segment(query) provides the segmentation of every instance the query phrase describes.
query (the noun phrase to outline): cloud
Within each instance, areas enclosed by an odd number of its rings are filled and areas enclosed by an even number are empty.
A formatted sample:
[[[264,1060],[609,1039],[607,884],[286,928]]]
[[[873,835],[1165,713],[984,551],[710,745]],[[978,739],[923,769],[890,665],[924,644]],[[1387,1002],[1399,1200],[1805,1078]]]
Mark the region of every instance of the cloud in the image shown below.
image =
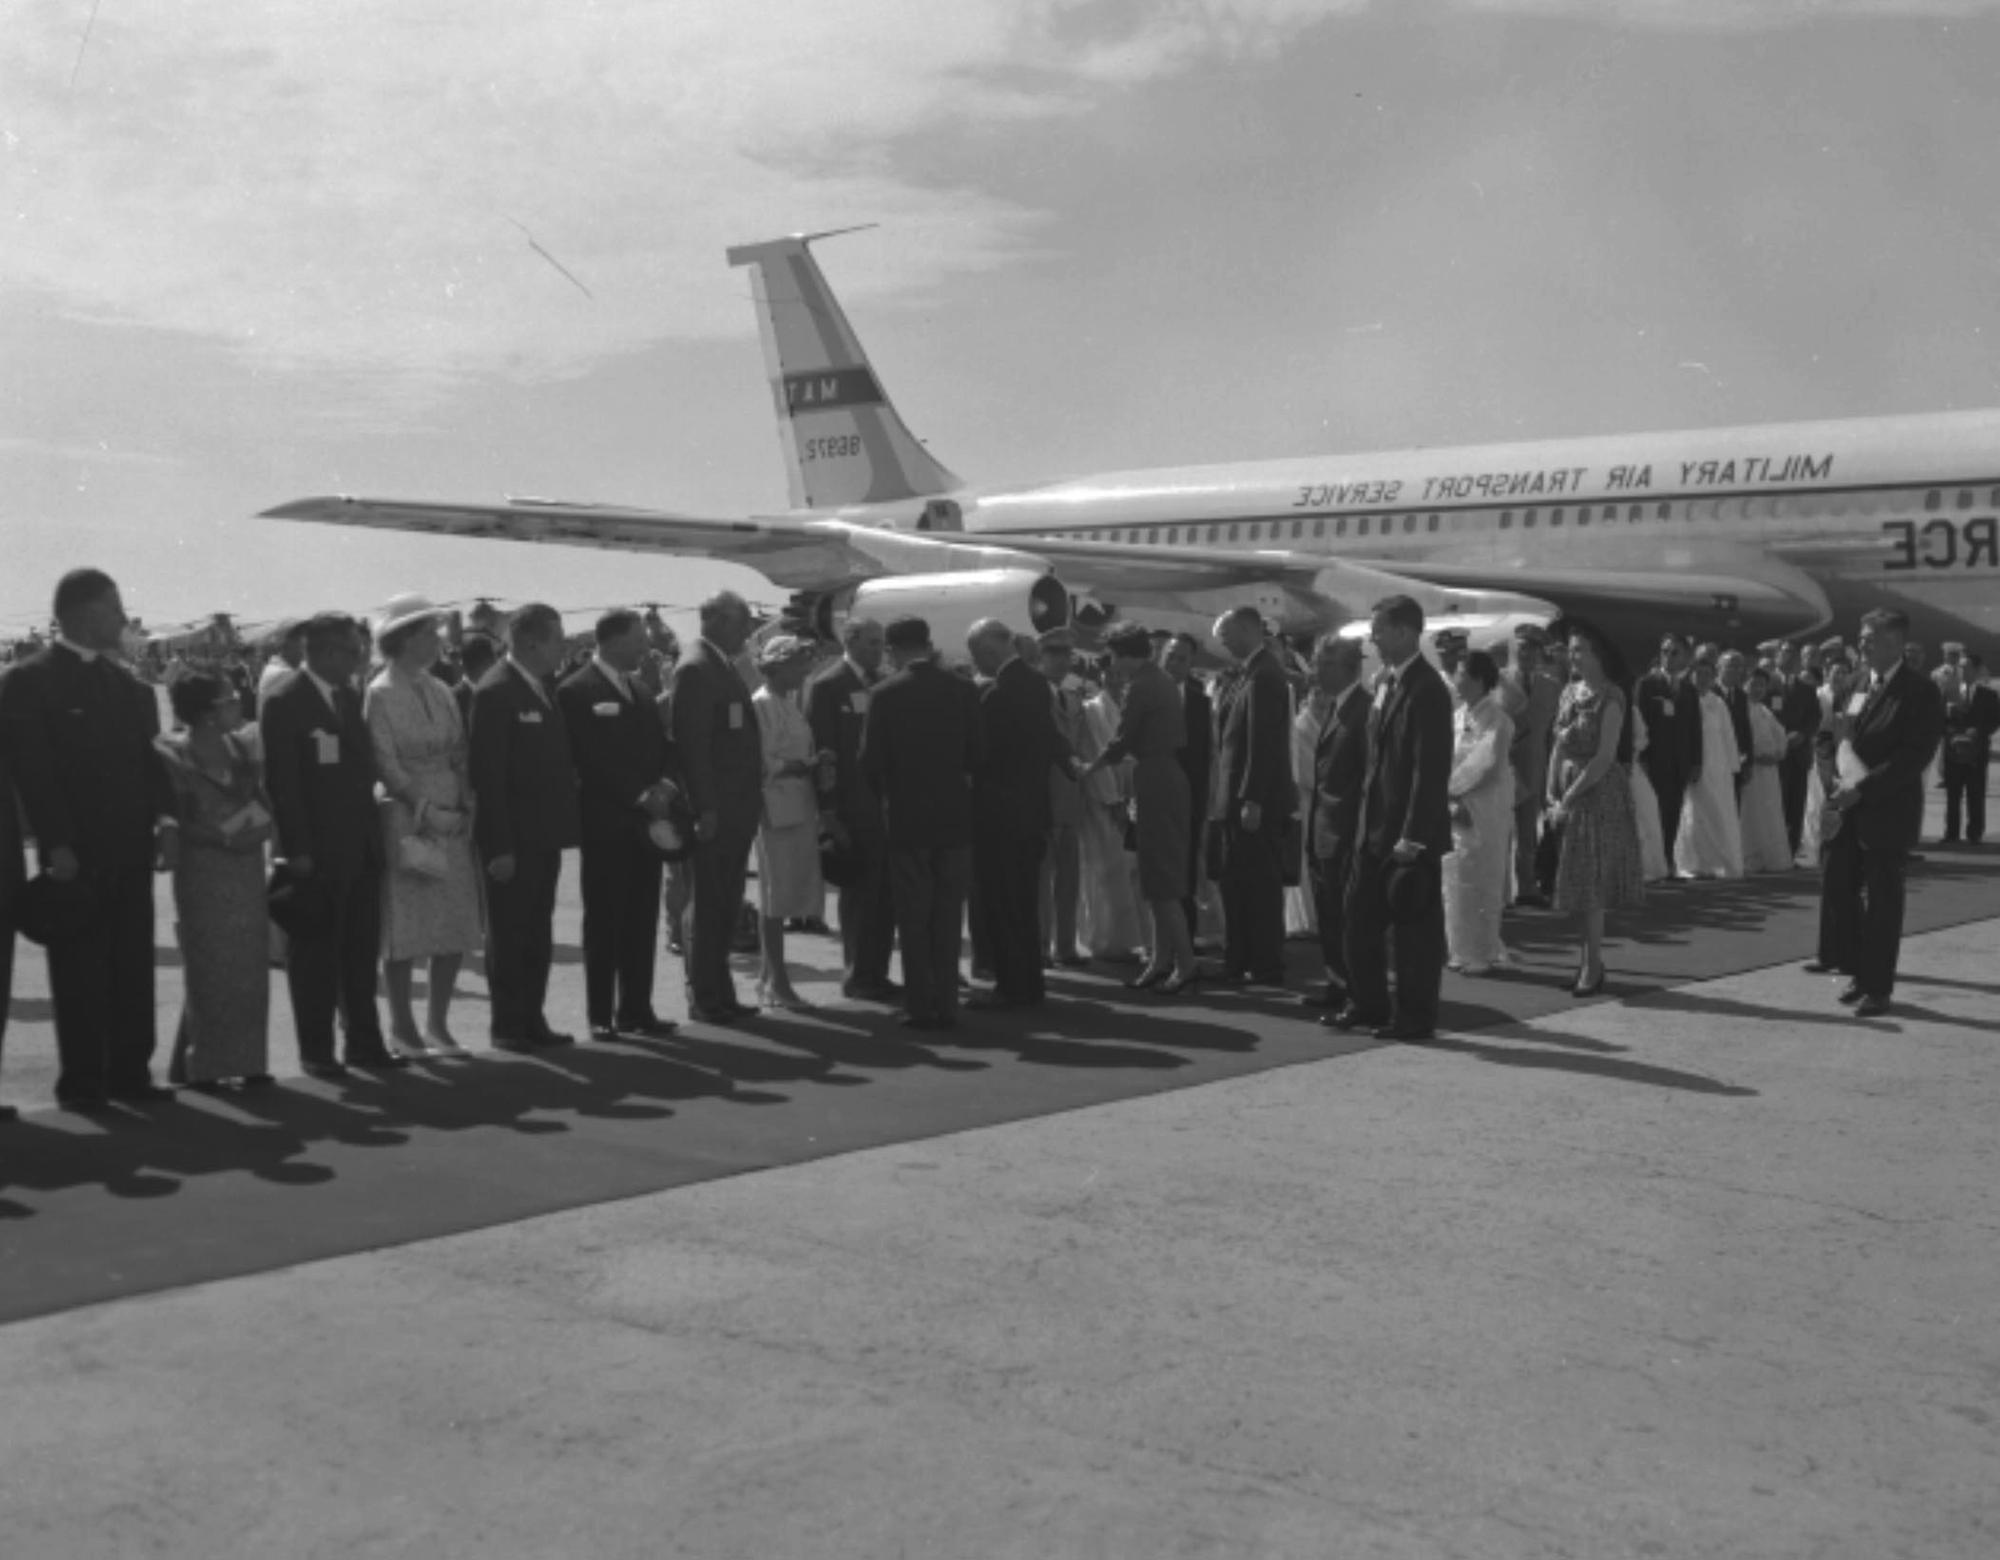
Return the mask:
[[[1573,18],[1604,24],[1717,31],[1757,31],[1827,20],[1910,20],[1963,18],[2000,11],[2000,0],[1455,0],[1468,11]]]
[[[6,221],[5,289],[47,297],[65,317],[195,333],[273,367],[371,374],[379,399],[419,399],[465,375],[560,376],[666,337],[736,334],[750,327],[746,284],[722,265],[727,243],[870,220],[890,230],[851,293],[913,295],[945,275],[999,264],[1031,243],[1038,213],[972,187],[929,187],[901,170],[897,151],[943,123],[1079,111],[1092,89],[1186,69],[1205,52],[1255,48],[1347,6],[1300,0],[1206,0],[1172,10],[1074,0],[762,0],[688,0],[668,8],[647,0],[268,0],[186,0],[171,8],[104,6],[78,68],[83,11],[75,4],[28,0],[0,69],[0,220]]]

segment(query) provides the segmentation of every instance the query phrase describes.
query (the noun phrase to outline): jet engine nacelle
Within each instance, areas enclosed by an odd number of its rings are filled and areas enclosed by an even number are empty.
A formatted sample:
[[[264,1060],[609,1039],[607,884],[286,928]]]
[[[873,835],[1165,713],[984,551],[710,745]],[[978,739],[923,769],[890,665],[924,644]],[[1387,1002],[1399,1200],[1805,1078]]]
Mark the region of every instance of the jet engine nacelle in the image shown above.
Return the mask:
[[[1054,575],[1022,569],[992,569],[961,572],[882,577],[862,584],[853,592],[847,615],[871,618],[885,625],[899,617],[919,616],[929,624],[934,645],[949,659],[964,658],[966,632],[980,619],[997,618],[1019,632],[1038,634],[1067,625],[1070,617],[1070,595]]]

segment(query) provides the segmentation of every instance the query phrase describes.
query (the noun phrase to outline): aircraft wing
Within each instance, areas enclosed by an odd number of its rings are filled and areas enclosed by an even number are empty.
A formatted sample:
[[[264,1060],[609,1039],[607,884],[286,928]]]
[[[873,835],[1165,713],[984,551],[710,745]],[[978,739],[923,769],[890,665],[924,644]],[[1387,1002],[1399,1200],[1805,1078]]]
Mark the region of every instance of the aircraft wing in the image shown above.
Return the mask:
[[[521,499],[495,505],[329,496],[298,499],[263,512],[261,517],[466,537],[696,556],[743,564],[785,590],[829,591],[885,576],[1004,568],[1048,570],[1033,557],[1013,549],[858,525],[834,519],[804,520],[793,517],[714,519],[639,508]]]

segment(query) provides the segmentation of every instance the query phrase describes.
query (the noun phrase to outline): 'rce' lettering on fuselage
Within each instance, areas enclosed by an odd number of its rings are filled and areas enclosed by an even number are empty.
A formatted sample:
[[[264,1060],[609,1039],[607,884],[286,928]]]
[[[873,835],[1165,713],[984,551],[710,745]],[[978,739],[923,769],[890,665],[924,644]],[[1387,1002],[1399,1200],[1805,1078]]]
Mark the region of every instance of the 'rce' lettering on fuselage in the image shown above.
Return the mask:
[[[1893,549],[1883,566],[1885,571],[1940,570],[1959,568],[2000,567],[2000,518],[1987,516],[1958,521],[1938,517],[1927,521],[1901,520],[1883,522],[1883,530]]]

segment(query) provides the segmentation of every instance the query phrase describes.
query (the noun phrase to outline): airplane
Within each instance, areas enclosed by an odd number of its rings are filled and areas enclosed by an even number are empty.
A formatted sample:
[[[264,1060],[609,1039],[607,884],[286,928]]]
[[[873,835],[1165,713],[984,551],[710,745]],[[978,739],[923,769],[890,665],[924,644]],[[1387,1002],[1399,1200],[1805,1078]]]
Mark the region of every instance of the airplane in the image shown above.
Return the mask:
[[[1405,593],[1425,608],[1428,640],[1455,629],[1476,647],[1568,613],[1591,617],[1642,659],[1668,630],[1737,645],[1853,628],[1861,613],[1883,605],[1908,612],[1916,640],[1977,642],[2000,633],[2000,409],[1120,471],[1007,490],[974,489],[935,458],[898,415],[810,248],[825,232],[730,248],[729,264],[750,268],[791,508],[737,519],[528,498],[481,504],[313,496],[264,511],[271,518],[708,557],[744,564],[793,595],[797,613],[828,637],[846,615],[927,617],[939,646],[956,646],[973,620],[995,616],[1035,634],[1073,622],[1088,632],[1116,619],[1203,635],[1221,612],[1248,602],[1285,634],[1362,631],[1376,600]]]

